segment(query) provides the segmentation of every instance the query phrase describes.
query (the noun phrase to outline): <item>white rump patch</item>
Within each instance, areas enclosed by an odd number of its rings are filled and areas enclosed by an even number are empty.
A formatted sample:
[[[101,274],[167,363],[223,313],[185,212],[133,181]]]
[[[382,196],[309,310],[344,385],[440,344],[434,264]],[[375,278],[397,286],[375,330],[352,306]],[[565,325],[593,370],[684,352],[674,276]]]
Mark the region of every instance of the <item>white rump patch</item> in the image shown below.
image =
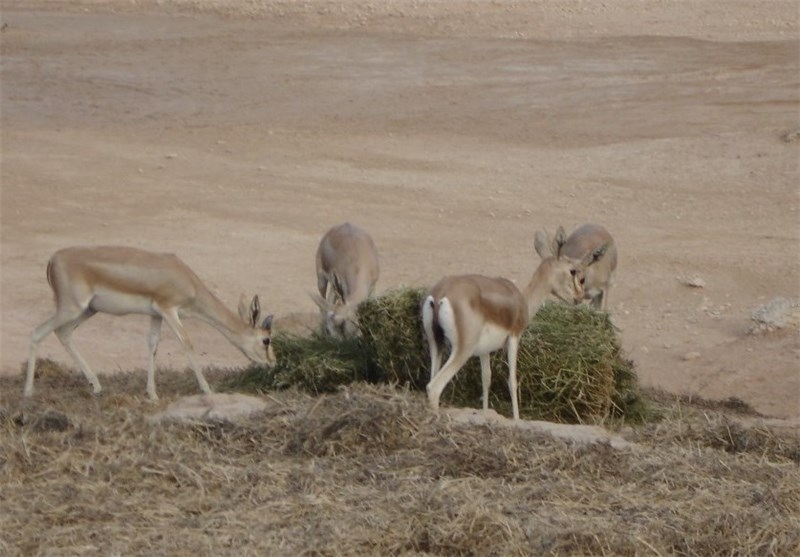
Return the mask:
[[[438,321],[444,332],[445,337],[448,339],[452,347],[453,352],[455,352],[458,345],[459,339],[457,332],[455,316],[453,308],[448,298],[444,297],[439,301]]]
[[[424,330],[426,331],[426,334],[432,334],[433,328],[433,303],[434,299],[433,296],[429,296],[423,301],[422,312],[422,317]]]

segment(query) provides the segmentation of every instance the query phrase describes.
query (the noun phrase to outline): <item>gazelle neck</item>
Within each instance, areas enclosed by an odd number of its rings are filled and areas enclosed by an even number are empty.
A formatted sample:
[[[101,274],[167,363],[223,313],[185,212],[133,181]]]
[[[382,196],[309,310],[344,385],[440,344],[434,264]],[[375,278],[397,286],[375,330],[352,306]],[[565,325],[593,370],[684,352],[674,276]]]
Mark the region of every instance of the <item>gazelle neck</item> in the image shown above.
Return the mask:
[[[549,284],[548,277],[552,262],[550,259],[545,259],[540,264],[534,273],[523,293],[527,303],[530,318],[533,318],[539,307],[543,304],[549,293]]]
[[[195,302],[192,306],[191,311],[192,315],[204,321],[215,328],[221,333],[235,346],[241,349],[242,345],[242,337],[249,327],[239,317],[226,306],[211,292],[205,287],[198,289]]]

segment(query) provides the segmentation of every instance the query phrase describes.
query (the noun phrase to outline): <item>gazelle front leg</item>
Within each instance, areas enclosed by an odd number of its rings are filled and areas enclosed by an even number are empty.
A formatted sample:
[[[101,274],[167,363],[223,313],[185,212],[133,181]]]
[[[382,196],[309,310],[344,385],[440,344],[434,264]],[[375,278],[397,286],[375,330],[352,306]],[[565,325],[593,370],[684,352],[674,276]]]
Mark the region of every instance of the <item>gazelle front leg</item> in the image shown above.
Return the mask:
[[[202,392],[209,394],[213,392],[204,377],[196,362],[193,347],[190,339],[178,316],[176,311],[171,312],[160,312],[161,316],[176,335],[183,346],[191,367],[195,375],[198,384]]]
[[[146,391],[149,398],[153,400],[159,400],[155,388],[155,358],[160,338],[161,327],[163,319],[160,315],[152,315],[150,329],[148,336],[149,358]]]
[[[509,370],[508,384],[512,402],[513,419],[519,420],[518,391],[516,374],[518,354],[519,337],[513,335],[508,337],[507,346],[507,355]]]

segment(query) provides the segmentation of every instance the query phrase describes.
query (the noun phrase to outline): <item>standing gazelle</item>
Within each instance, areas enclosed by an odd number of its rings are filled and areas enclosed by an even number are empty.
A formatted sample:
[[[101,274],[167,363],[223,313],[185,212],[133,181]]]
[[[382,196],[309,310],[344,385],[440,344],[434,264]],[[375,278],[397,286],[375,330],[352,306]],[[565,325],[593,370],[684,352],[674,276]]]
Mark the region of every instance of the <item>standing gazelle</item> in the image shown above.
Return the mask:
[[[192,344],[180,318],[184,316],[197,317],[212,325],[249,358],[257,363],[273,366],[276,360],[271,343],[272,315],[262,318],[258,297],[254,297],[248,309],[244,295],[240,298],[238,318],[206,287],[195,273],[175,255],[155,253],[127,247],[71,247],[56,252],[47,263],[47,278],[55,297],[56,313],[34,330],[31,339],[24,395],[32,396],[37,345],[53,331],[66,350],[78,364],[96,394],[102,392],[99,380],[72,344],[71,335],[79,325],[97,313],[116,315],[143,314],[152,316],[148,338],[149,360],[146,392],[151,399],[157,399],[154,376],[155,356],[160,337],[162,321],[166,321],[185,349],[200,389],[208,394],[211,390],[195,360]]]
[[[563,257],[562,251],[565,240],[562,234],[556,237],[551,250],[542,260],[523,293],[509,280],[478,275],[464,275],[445,277],[433,287],[422,306],[422,318],[431,356],[431,378],[427,386],[429,402],[433,409],[438,409],[440,396],[446,386],[471,356],[477,355],[481,358],[483,408],[488,410],[488,397],[491,378],[490,353],[506,346],[509,369],[509,385],[514,419],[519,419],[516,373],[518,342],[531,317],[550,294],[567,303],[577,303],[584,298],[582,265]],[[451,344],[451,351],[448,360],[440,370],[445,338]]]
[[[604,227],[594,224],[584,224],[571,233],[563,245],[562,255],[570,260],[583,263],[585,269],[584,298],[591,301],[592,308],[607,310],[608,294],[617,264],[617,248],[613,238]],[[546,252],[549,242],[546,232],[540,231],[536,233],[536,250],[544,257],[542,250]],[[557,237],[564,237],[564,228],[558,227]]]
[[[355,225],[346,222],[330,229],[321,240],[316,253],[316,268],[319,296],[312,295],[312,298],[321,310],[323,322],[329,334],[335,337],[354,336],[358,334],[357,305],[371,296],[379,276],[378,254],[374,242],[368,233]]]

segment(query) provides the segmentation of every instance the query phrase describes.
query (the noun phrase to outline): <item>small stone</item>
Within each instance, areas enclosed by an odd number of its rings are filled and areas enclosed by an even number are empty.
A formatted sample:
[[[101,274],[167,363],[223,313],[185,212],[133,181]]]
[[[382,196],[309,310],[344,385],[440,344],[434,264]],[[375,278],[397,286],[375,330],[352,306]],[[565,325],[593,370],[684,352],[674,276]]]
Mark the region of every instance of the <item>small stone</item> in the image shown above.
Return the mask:
[[[679,277],[680,282],[685,285],[690,287],[697,288],[703,288],[706,286],[706,282],[701,277],[697,276],[691,277]]]
[[[682,359],[685,361],[689,361],[697,359],[701,357],[701,356],[700,352],[694,351],[690,351],[683,355]]]

